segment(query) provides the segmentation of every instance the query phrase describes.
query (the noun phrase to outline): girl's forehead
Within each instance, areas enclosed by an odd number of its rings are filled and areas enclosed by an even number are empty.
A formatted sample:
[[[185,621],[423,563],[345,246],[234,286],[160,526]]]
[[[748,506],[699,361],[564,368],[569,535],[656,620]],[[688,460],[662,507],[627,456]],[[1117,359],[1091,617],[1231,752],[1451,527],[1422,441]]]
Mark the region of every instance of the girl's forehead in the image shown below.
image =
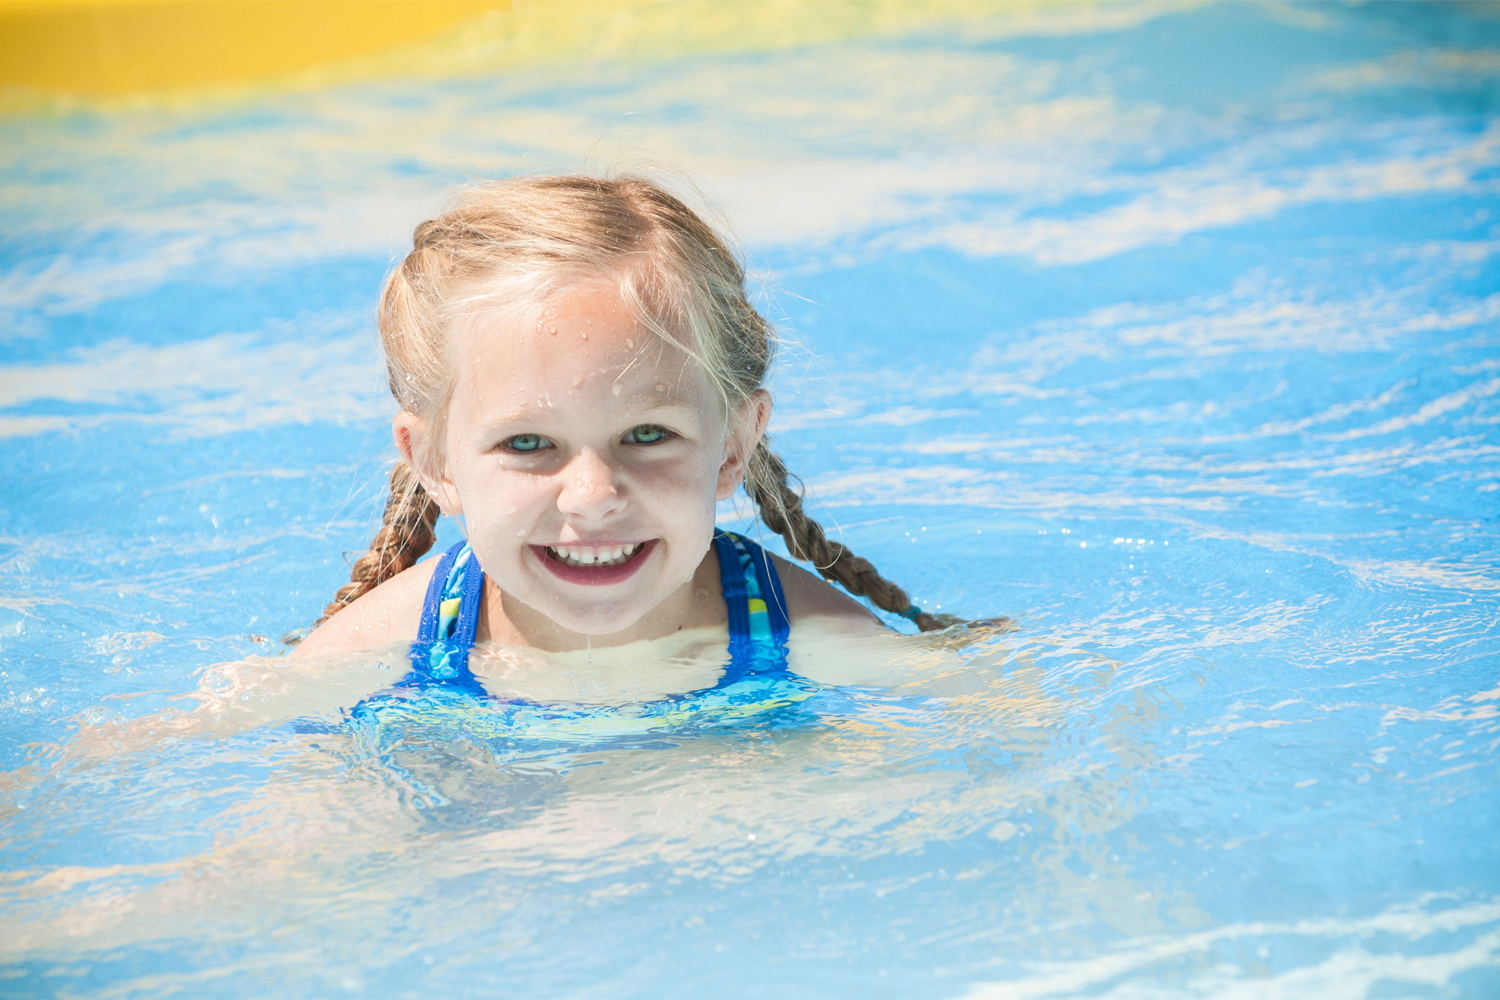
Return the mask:
[[[458,394],[475,394],[500,405],[506,396],[523,399],[558,398],[558,393],[606,384],[616,398],[660,397],[700,403],[707,381],[691,358],[641,324],[615,282],[600,280],[568,285],[535,299],[477,303],[454,325],[451,343]]]
[[[460,311],[455,324],[456,329],[484,335],[511,333],[554,334],[554,325],[591,326],[618,329],[637,325],[637,319],[625,299],[618,282],[604,277],[584,278],[539,290],[505,284],[490,288],[480,287],[460,299]]]

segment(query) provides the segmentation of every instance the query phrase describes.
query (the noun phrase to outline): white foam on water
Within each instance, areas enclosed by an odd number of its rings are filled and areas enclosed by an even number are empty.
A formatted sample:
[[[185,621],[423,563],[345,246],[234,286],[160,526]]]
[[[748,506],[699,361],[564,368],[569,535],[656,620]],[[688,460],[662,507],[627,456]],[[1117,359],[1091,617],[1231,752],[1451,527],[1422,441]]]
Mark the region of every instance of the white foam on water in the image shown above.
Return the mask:
[[[1459,904],[1445,909],[1429,910],[1430,898],[1411,904],[1396,905],[1372,917],[1311,919],[1292,922],[1237,923],[1176,936],[1144,938],[1116,945],[1106,954],[1065,963],[1048,963],[1013,981],[977,984],[962,994],[965,1000],[1044,1000],[1085,995],[1123,1000],[1189,1000],[1300,1000],[1309,996],[1334,1000],[1363,1000],[1375,984],[1413,984],[1444,987],[1462,972],[1495,966],[1500,958],[1500,928],[1473,934],[1459,946],[1413,955],[1374,952],[1358,945],[1340,947],[1315,963],[1282,971],[1250,970],[1214,954],[1218,945],[1256,942],[1278,945],[1281,940],[1367,939],[1373,934],[1390,934],[1411,941],[1500,924],[1500,904],[1488,901]],[[1152,967],[1173,966],[1185,959],[1211,966],[1207,972],[1187,975],[1187,983],[1150,980]],[[1147,976],[1098,991],[1112,980],[1143,973]],[[1161,969],[1164,978],[1179,979],[1174,970]]]

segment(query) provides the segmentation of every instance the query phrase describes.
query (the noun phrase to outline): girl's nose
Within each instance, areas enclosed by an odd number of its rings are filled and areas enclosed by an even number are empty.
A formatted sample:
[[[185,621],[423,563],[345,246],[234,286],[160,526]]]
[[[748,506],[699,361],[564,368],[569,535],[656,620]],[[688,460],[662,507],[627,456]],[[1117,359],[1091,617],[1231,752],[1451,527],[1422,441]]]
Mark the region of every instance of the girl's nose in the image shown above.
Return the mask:
[[[595,451],[583,448],[561,471],[561,488],[558,499],[560,513],[595,519],[600,519],[624,506],[624,501],[618,489],[614,469]]]

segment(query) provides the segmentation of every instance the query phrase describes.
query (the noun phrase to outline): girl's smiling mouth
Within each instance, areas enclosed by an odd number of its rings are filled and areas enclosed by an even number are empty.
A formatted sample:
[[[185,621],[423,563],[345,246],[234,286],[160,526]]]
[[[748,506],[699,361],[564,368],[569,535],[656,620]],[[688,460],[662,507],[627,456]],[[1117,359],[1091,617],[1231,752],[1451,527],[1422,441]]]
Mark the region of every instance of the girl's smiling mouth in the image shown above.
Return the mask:
[[[589,585],[607,585],[622,582],[635,574],[656,545],[657,538],[643,542],[613,543],[589,545],[530,545],[531,549],[541,563],[554,575],[567,582]]]

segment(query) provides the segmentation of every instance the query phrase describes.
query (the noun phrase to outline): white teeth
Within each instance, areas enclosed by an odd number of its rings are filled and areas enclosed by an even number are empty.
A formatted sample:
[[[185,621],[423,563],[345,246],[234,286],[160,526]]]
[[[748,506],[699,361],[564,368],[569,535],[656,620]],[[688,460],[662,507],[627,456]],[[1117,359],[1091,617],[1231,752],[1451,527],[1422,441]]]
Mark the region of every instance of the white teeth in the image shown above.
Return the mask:
[[[635,554],[640,547],[640,543],[621,546],[548,546],[548,552],[553,558],[567,565],[580,566],[610,566],[622,564]]]

